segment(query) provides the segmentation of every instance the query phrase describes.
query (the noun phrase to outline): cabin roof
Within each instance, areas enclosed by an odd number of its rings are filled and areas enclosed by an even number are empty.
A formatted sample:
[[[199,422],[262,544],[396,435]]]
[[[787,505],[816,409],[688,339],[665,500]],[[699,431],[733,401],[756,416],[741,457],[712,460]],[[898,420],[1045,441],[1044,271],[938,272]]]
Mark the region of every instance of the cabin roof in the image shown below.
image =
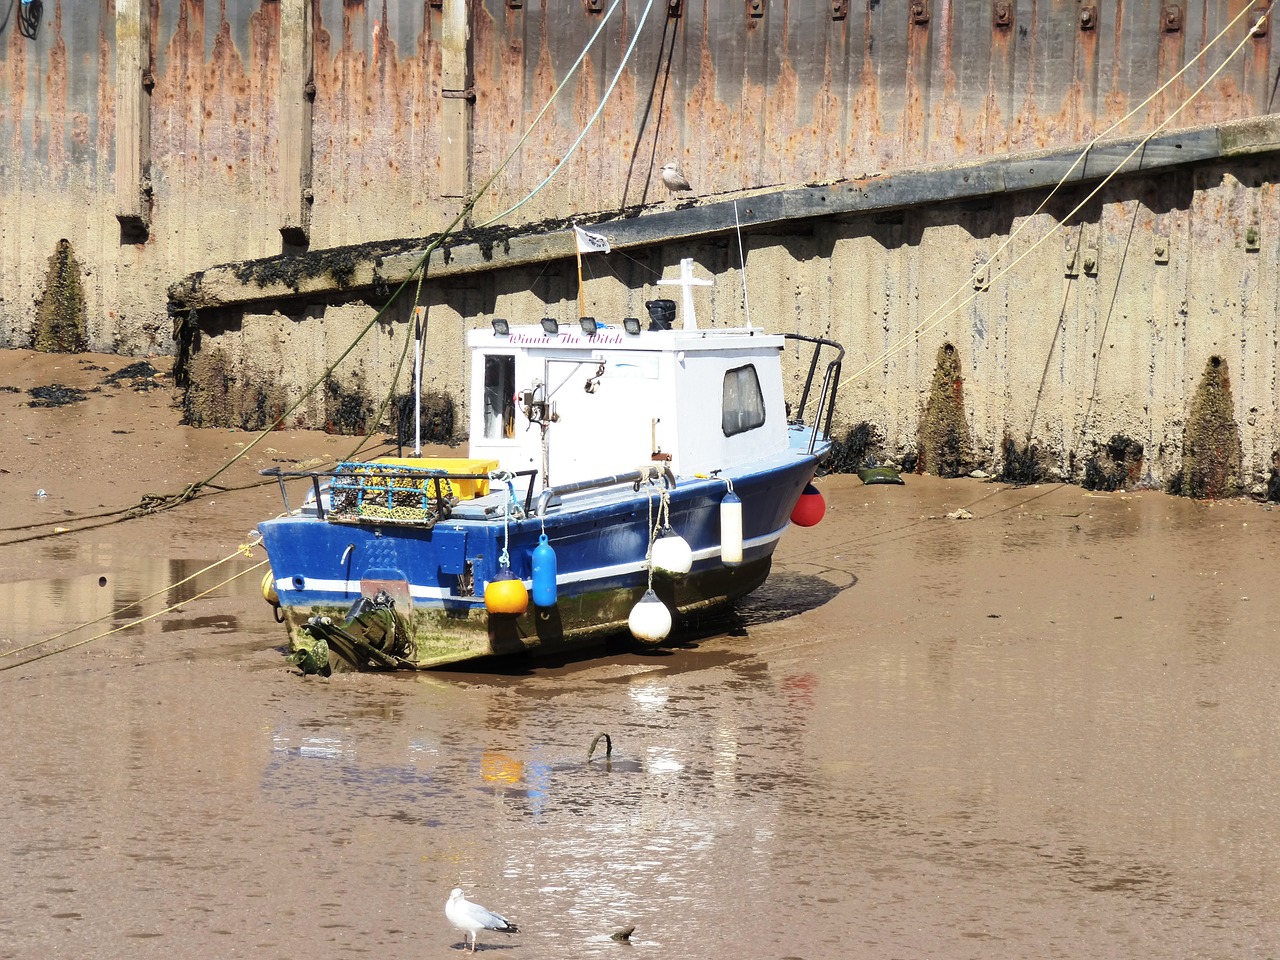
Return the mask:
[[[468,345],[474,349],[539,351],[544,350],[594,351],[605,349],[612,351],[693,351],[749,348],[753,351],[783,347],[786,338],[777,334],[770,334],[758,328],[714,328],[710,329],[643,331],[638,334],[627,334],[621,326],[600,326],[595,335],[587,336],[578,329],[562,326],[558,334],[550,335],[537,325],[511,326],[508,335],[500,336],[489,330],[478,329],[468,332]]]

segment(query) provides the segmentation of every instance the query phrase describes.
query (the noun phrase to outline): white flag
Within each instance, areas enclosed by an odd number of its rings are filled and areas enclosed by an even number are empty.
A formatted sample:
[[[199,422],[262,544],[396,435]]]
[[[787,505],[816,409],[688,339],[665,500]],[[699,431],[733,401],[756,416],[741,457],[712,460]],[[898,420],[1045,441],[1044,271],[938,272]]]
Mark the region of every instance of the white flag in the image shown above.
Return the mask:
[[[608,240],[604,235],[588,232],[575,225],[574,230],[577,246],[577,250],[579,254],[602,253],[606,254],[610,253],[610,245]]]

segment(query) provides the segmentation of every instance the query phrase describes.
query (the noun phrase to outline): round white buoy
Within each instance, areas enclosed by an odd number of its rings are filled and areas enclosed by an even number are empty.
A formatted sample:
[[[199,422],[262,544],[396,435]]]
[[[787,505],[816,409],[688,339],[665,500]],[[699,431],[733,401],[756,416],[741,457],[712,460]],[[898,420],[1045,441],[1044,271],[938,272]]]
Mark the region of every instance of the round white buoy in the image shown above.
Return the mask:
[[[633,608],[628,619],[628,625],[631,633],[638,640],[648,643],[659,643],[669,635],[672,625],[672,617],[669,610],[652,589],[648,589]]]
[[[654,572],[671,577],[682,577],[690,572],[693,560],[692,550],[687,541],[668,526],[653,543],[650,561]]]
[[[743,563],[743,546],[742,503],[740,498],[730,490],[722,500],[720,506],[721,538],[721,548],[722,562],[727,566],[733,566]]]

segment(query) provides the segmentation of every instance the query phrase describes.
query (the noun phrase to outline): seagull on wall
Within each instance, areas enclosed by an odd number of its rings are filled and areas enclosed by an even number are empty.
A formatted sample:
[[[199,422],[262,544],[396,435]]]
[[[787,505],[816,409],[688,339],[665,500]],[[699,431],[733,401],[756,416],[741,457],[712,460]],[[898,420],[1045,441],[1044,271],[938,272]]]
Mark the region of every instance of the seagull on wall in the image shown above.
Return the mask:
[[[453,888],[445,906],[445,914],[450,923],[464,933],[464,950],[469,940],[471,953],[476,951],[476,936],[480,930],[492,930],[510,933],[518,932],[518,927],[502,916],[466,899],[461,888]]]
[[[692,191],[691,184],[677,162],[672,161],[667,163],[661,168],[660,173],[663,184],[674,194],[681,191]]]

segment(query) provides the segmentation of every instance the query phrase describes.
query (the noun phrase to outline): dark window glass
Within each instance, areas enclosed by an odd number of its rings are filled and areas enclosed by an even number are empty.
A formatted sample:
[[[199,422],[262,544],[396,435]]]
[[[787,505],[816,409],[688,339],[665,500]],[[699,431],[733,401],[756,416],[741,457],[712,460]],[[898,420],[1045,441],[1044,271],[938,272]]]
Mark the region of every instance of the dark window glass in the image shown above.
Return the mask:
[[[728,437],[754,429],[762,425],[765,420],[764,400],[755,368],[751,364],[726,371],[723,383],[722,406],[722,427],[724,435]]]

